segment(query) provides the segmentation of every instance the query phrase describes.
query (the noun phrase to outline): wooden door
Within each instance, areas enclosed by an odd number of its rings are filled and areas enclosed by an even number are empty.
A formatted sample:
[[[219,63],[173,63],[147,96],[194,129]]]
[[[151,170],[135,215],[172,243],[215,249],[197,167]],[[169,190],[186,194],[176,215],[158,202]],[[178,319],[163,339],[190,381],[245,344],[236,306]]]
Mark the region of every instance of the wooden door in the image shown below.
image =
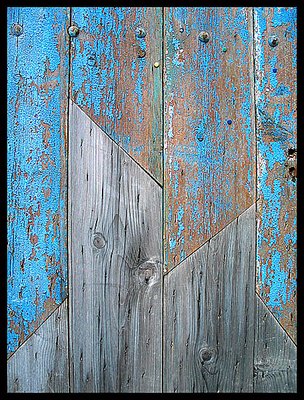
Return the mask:
[[[90,7],[42,8],[8,8],[8,315],[8,392],[273,392],[296,392],[296,159],[296,38],[297,9],[292,7]]]

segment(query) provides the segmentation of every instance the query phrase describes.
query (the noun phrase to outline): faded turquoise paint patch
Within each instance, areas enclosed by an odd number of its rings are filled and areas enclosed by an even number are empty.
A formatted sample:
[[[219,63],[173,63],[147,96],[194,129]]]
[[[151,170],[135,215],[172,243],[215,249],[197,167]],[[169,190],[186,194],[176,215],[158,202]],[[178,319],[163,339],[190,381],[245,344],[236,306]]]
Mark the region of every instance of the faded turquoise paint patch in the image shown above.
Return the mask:
[[[8,75],[8,133],[7,186],[8,222],[7,227],[8,249],[7,299],[8,311],[7,348],[8,354],[14,351],[54,308],[65,299],[67,287],[66,210],[66,165],[65,120],[67,102],[68,56],[68,40],[66,32],[69,16],[68,8],[21,8],[8,8],[8,38]],[[23,27],[23,34],[18,37],[11,35],[11,25],[19,22]]]
[[[288,149],[296,147],[296,112],[295,108],[296,72],[289,67],[296,68],[296,11],[291,8],[273,7],[275,8],[254,8],[256,52],[255,58],[256,72],[256,82],[257,116],[259,128],[257,138],[257,147],[259,163],[258,170],[258,195],[261,199],[259,203],[259,221],[257,236],[257,289],[267,305],[289,334],[295,339],[296,331],[296,281],[295,277],[296,265],[296,218],[294,218],[296,206],[295,198],[296,192],[296,183],[291,178],[288,172]],[[279,45],[273,48],[268,45],[268,38],[271,33],[279,37]]]

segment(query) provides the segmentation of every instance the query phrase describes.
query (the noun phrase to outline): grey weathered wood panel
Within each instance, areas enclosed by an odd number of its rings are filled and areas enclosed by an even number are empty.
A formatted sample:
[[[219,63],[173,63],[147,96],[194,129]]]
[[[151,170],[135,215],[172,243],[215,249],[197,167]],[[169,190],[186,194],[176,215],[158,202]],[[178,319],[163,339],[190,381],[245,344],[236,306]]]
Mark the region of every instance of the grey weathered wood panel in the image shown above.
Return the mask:
[[[297,392],[297,351],[295,345],[279,324],[260,298],[256,295],[256,322],[255,333],[254,376],[254,392],[270,392],[274,393],[285,392]]]
[[[71,102],[70,107],[70,157],[69,162],[70,208],[70,325],[72,384],[72,392],[157,392],[161,390],[162,323],[161,296],[162,298],[161,229],[162,214],[161,199],[161,187],[91,120],[78,106]]]
[[[249,392],[253,390],[253,365],[254,319],[255,229],[255,205],[253,205],[223,230],[165,276],[164,285],[164,392]]]
[[[68,337],[68,332],[67,301],[65,300],[51,315],[29,338],[12,356],[8,361],[7,366],[7,391],[10,393],[50,393],[54,392],[61,393],[69,393]]]

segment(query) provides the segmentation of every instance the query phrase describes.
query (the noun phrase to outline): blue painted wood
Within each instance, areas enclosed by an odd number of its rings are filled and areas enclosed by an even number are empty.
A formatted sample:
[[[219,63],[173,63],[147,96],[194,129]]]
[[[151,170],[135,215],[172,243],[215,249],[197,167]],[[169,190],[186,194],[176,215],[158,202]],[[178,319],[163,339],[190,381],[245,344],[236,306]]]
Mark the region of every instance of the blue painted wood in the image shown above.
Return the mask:
[[[162,9],[158,7],[72,7],[72,23],[79,27],[79,35],[71,40],[71,98],[78,105],[117,143],[121,146],[144,168],[160,183],[162,183],[162,35]],[[138,38],[137,28],[143,28],[146,35]],[[160,63],[159,67],[153,66],[156,62]]]
[[[67,33],[69,14],[69,8],[24,8],[8,8],[7,20],[8,60],[8,159],[7,183],[8,221],[7,229],[8,237],[8,343],[8,355],[14,352],[17,348],[66,297],[67,280],[66,217],[66,137],[68,62],[69,39]]]
[[[181,262],[255,202],[255,150],[253,72],[253,44],[252,9],[247,7],[195,7],[165,7],[165,24],[164,121],[165,130],[164,135],[165,239],[165,260],[169,270]],[[206,31],[209,35],[209,42],[202,42],[199,38],[200,33]]]
[[[297,8],[281,7],[262,8],[254,8],[256,87],[258,178],[257,182],[258,204],[257,265],[257,291],[269,309],[292,338],[296,342],[296,325],[297,321],[296,300],[296,248],[297,244],[296,193],[297,188],[296,175],[296,133],[297,111],[296,97],[297,93],[296,73],[297,51]],[[274,46],[269,40],[275,36],[279,42]]]

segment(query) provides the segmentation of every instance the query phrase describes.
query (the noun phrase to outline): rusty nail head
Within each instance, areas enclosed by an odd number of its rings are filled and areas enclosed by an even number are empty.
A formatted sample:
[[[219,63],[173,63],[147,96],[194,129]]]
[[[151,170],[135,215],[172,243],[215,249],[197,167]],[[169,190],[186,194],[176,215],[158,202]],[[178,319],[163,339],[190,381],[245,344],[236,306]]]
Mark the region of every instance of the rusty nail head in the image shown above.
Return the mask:
[[[142,49],[139,49],[138,52],[138,57],[141,58],[145,57],[146,53],[146,51]]]
[[[206,43],[210,40],[210,36],[208,32],[204,31],[200,32],[199,36],[199,40],[202,42]]]
[[[277,36],[273,35],[271,37],[270,35],[268,42],[271,47],[276,47],[278,45],[279,41]]]
[[[76,37],[79,33],[79,28],[77,26],[73,25],[68,28],[68,32],[71,37]]]
[[[14,36],[20,36],[23,32],[23,28],[20,24],[16,23],[14,24],[13,24],[12,28],[12,32]]]
[[[139,38],[143,38],[147,35],[146,34],[145,30],[141,27],[137,27],[135,31],[136,36]]]

